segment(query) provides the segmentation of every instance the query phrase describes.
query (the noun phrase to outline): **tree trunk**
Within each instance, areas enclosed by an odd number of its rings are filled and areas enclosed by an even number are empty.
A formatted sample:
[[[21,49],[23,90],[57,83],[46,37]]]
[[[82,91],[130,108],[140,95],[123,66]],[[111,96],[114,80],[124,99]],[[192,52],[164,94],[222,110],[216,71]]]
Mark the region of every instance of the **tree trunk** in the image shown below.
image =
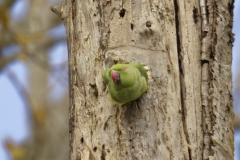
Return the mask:
[[[102,1],[96,0],[87,1],[75,0],[65,0],[61,5],[50,8],[62,18],[66,27],[69,53],[70,101],[69,115],[70,131],[70,160],[80,159],[85,160],[91,159],[102,160],[120,159],[124,160],[147,159],[164,160],[172,159],[197,160],[207,159],[222,160],[233,159],[234,146],[233,141],[233,120],[231,84],[231,51],[233,39],[232,30],[233,0],[216,1],[210,0],[188,1],[132,0],[121,1],[106,0]],[[149,68],[150,76],[147,93],[143,94],[138,100],[122,106],[113,105],[109,99],[107,88],[103,81],[102,74],[104,69],[117,62],[125,63],[134,62],[139,62]]]

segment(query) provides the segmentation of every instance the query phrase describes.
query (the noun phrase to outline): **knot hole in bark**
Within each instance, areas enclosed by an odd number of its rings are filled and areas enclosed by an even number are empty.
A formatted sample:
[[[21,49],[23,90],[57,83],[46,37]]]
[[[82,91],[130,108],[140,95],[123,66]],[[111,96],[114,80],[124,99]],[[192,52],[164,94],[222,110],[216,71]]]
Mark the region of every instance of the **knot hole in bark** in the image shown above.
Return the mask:
[[[82,137],[80,141],[81,141],[82,144],[84,142],[84,138]]]
[[[132,31],[134,29],[134,25],[132,23],[130,25]]]
[[[122,17],[123,18],[125,14],[125,11],[127,10],[123,9],[122,10],[121,9],[119,13],[120,17]]]
[[[147,20],[146,25],[149,29],[151,27],[151,23],[152,22],[148,21]]]

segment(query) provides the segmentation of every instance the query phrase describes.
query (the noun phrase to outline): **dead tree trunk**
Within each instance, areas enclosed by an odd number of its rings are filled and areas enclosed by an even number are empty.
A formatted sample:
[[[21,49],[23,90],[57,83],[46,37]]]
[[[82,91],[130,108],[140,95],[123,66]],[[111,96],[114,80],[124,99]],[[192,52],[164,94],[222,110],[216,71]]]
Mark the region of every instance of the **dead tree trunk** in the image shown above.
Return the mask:
[[[70,101],[69,115],[70,131],[70,160],[81,159],[111,160],[115,159],[124,160],[146,160],[150,159],[159,160],[177,159],[192,160],[200,160],[205,159],[224,160],[233,159],[233,119],[231,85],[231,51],[233,39],[232,31],[233,1],[229,0],[218,1],[210,0],[186,1],[175,0],[171,1],[159,0],[105,0],[101,1],[97,0],[86,1],[76,0],[65,0],[62,4],[50,8],[62,18],[66,27],[69,53]],[[123,63],[138,62],[149,67],[151,77],[148,83],[148,90],[140,99],[123,106],[112,105],[109,100],[106,86],[103,82],[102,74],[104,69],[119,61]]]

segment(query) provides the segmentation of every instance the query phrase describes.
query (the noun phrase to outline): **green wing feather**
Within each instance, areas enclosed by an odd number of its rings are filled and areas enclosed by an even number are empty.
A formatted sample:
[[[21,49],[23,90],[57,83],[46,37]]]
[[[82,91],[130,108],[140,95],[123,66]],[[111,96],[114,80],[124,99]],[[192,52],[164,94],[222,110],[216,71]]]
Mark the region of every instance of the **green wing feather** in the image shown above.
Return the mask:
[[[148,76],[146,71],[144,67],[139,63],[138,62],[135,62],[130,64],[131,65],[138,69],[142,76],[143,76],[146,78],[146,82],[148,80]]]

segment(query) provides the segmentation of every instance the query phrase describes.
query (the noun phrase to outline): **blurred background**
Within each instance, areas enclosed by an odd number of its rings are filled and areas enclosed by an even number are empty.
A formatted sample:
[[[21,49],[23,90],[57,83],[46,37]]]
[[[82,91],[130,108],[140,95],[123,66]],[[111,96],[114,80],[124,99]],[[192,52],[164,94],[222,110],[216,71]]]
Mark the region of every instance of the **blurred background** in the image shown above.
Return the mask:
[[[67,49],[64,25],[58,16],[50,11],[50,6],[59,4],[62,0],[0,0],[0,160],[8,160],[12,159],[17,160],[64,160],[68,159],[68,153],[69,149],[68,142],[68,79]]]
[[[68,159],[68,88],[68,80],[67,47],[65,38],[65,28],[61,21],[49,8],[50,6],[60,4],[62,0],[0,0],[0,160],[34,160],[64,160]],[[233,51],[233,61],[232,65],[233,79],[233,90],[235,118],[235,160],[240,160],[240,62],[240,28],[240,9],[240,1],[235,1],[234,16],[234,24],[233,33],[235,33],[235,39]]]

